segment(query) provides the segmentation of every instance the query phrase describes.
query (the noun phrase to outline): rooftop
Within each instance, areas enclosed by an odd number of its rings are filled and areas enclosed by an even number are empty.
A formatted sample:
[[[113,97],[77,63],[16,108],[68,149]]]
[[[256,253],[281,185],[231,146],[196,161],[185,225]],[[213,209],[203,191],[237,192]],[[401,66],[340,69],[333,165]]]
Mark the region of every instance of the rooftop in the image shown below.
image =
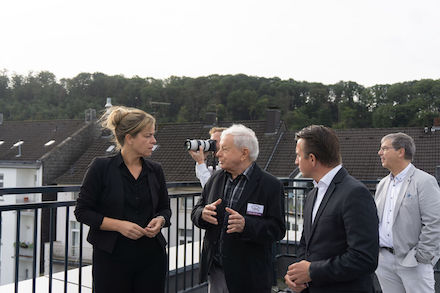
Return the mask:
[[[84,120],[49,120],[45,121],[4,121],[0,126],[0,161],[13,161],[17,162],[36,161],[49,152],[85,125]]]

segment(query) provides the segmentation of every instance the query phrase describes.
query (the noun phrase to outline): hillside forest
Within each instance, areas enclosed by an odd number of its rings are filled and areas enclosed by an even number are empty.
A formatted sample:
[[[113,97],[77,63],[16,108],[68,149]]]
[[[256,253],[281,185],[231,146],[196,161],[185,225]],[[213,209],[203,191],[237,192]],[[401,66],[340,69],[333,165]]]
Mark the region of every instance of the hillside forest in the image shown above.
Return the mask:
[[[0,74],[0,112],[5,120],[83,119],[85,110],[92,108],[97,110],[97,116],[103,110],[107,97],[111,97],[113,105],[122,105],[140,108],[153,114],[160,123],[169,122],[186,122],[203,120],[207,112],[215,112],[220,121],[243,120],[264,120],[266,108],[278,108],[289,129],[298,129],[310,124],[321,124],[337,128],[394,127],[431,126],[434,118],[440,117],[440,80],[426,79],[390,84],[380,84],[369,87],[365,87],[353,81],[341,81],[335,84],[327,85],[315,82],[299,81],[293,79],[283,80],[277,77],[269,78],[240,74],[234,75],[213,75],[194,78],[172,76],[166,79],[144,78],[136,76],[129,78],[119,75],[112,76],[101,73],[80,73],[76,77],[57,79],[53,73],[46,71],[24,75],[8,75],[5,69]]]

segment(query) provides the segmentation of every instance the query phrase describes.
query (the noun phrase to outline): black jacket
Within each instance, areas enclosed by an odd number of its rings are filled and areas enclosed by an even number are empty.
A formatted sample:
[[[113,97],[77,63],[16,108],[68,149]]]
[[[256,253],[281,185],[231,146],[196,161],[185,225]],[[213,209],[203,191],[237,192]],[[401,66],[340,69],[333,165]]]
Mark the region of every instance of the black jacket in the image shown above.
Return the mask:
[[[245,219],[245,227],[242,233],[225,234],[223,241],[222,252],[223,269],[229,292],[270,292],[272,283],[272,245],[275,241],[280,240],[285,236],[284,202],[284,191],[281,182],[276,178],[255,165],[250,180],[246,185],[237,204],[236,209]],[[201,198],[195,206],[192,212],[192,220],[197,227],[206,229],[203,245],[200,273],[201,280],[206,281],[209,270],[213,260],[213,254],[220,234],[226,206],[222,204],[217,207],[217,217],[219,225],[213,225],[202,220],[201,216],[204,206],[213,202],[222,197],[226,178],[225,171],[221,170],[213,174],[203,189]],[[247,203],[264,205],[263,216],[247,215]]]
[[[365,186],[347,173],[346,169],[342,168],[338,172],[330,184],[318,210],[312,225],[311,218],[314,203],[310,192],[304,206],[304,227],[298,251],[299,260],[304,259],[311,262],[310,270],[311,282],[307,292],[313,293],[318,292],[373,292],[372,275],[377,267],[378,255],[378,220],[376,208],[373,197]]]
[[[119,154],[113,156],[104,158],[96,158],[89,167],[86,174],[81,187],[75,211],[75,215],[78,221],[91,227],[87,239],[93,246],[112,254],[119,233],[114,231],[109,231],[99,230],[104,217],[108,217],[123,220],[124,197],[120,170],[118,164],[118,159]],[[157,163],[144,159],[147,167],[148,179],[153,207],[153,217],[161,215],[165,218],[165,226],[170,226],[170,221],[171,213],[168,194],[164,175],[161,166]],[[166,241],[161,232],[155,237],[164,248],[166,244]]]

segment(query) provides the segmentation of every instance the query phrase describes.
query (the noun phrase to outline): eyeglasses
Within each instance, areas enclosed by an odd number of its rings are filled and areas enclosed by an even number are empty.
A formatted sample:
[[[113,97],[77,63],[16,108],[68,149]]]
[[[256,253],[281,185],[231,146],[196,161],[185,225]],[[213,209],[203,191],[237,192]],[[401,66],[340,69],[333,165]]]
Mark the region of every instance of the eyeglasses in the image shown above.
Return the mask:
[[[380,150],[383,152],[388,151],[386,150],[392,149],[392,147],[384,146],[379,148],[381,149]]]

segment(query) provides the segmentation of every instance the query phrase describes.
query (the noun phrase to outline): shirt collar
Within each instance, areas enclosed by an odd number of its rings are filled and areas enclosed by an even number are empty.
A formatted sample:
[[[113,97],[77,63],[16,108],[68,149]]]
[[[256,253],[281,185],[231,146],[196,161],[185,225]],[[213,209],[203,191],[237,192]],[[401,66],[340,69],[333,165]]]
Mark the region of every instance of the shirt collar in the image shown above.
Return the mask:
[[[322,187],[328,187],[332,181],[335,176],[342,167],[342,164],[340,164],[338,165],[332,169],[321,178],[319,182],[313,181],[314,186],[317,187],[321,188]]]
[[[125,163],[122,156],[121,152],[119,151],[117,155],[116,156],[116,163],[118,167],[122,167],[120,166],[125,165]],[[141,158],[142,167],[144,170],[146,166],[147,167],[146,163],[144,158]]]
[[[238,178],[242,175],[248,180],[250,180],[250,178],[254,169],[255,163],[256,162],[252,162],[250,166],[245,169],[242,174],[238,175],[236,178]],[[226,174],[230,180],[234,180],[232,178],[232,176],[229,172],[225,171]]]
[[[412,165],[412,163],[409,163],[407,167],[400,172],[400,173],[395,176],[391,173],[390,174],[391,181],[392,180],[396,182],[402,182]]]

